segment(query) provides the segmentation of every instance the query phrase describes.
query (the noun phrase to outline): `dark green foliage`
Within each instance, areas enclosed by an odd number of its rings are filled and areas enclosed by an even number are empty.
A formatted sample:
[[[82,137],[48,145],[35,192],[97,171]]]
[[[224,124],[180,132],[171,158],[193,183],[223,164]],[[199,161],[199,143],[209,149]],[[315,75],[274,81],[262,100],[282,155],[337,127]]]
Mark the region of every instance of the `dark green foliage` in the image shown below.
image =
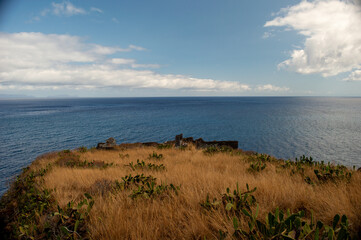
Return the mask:
[[[219,148],[212,146],[210,146],[203,150],[203,153],[207,155],[212,155],[219,152],[220,151]]]
[[[159,171],[161,170],[165,170],[165,166],[163,164],[159,164],[161,165],[151,163],[147,163],[142,160],[143,161],[139,161],[139,159],[137,159],[137,163],[135,164],[132,162],[124,166],[129,166],[132,170],[141,169],[146,169]]]
[[[266,164],[261,161],[258,160],[258,161],[251,162],[250,167],[249,166],[248,171],[253,172],[259,172],[265,169],[266,168]]]
[[[120,190],[133,189],[133,192],[128,196],[134,199],[138,197],[150,198],[154,196],[159,195],[166,192],[173,191],[177,194],[177,193],[180,188],[180,186],[176,186],[172,184],[167,185],[163,184],[159,185],[156,182],[156,178],[152,177],[151,175],[147,176],[142,175],[144,174],[139,175],[139,174],[134,176],[134,178],[131,174],[124,177],[122,177],[122,182],[116,181],[115,182],[115,188],[116,190]]]
[[[227,235],[227,233],[222,231],[223,230],[219,230],[219,235],[218,239],[221,240],[222,240],[226,239]]]
[[[221,147],[213,146],[209,146],[203,150],[203,153],[206,155],[210,155],[210,156],[215,154],[216,153],[229,153],[233,152],[233,149],[231,147],[225,146],[219,146]]]
[[[58,157],[57,164],[61,166],[64,166],[73,167],[80,163],[80,156],[69,150],[64,150],[58,153]]]
[[[263,223],[257,220],[257,230],[252,234],[262,239],[351,239],[351,237],[348,228],[348,221],[345,215],[342,216],[341,222],[339,222],[340,218],[338,214],[333,218],[332,227],[326,225],[319,220],[315,225],[313,215],[311,217],[311,222],[306,221],[304,211],[299,212],[291,214],[289,211],[285,214],[277,208],[274,214],[270,212],[266,218],[266,223]]]
[[[10,196],[2,198],[0,213],[1,224],[0,229],[0,234],[3,239],[75,239],[84,238],[87,234],[85,226],[85,221],[89,214],[89,212],[94,203],[90,195],[85,194],[85,199],[75,206],[74,202],[71,202],[63,209],[58,206],[51,194],[53,190],[41,189],[38,184],[42,181],[42,177],[52,169],[50,163],[47,167],[36,171],[31,171],[27,167],[17,179],[8,193]],[[67,150],[65,153],[68,154]]]
[[[23,177],[18,177],[14,185],[15,188],[18,193],[16,197],[17,207],[14,214],[13,231],[14,237],[19,235],[19,238],[31,238],[31,236],[36,236],[42,233],[42,226],[39,226],[40,220],[40,216],[50,211],[55,200],[51,197],[51,191],[46,189],[42,190],[37,187],[36,182],[36,178],[44,176],[51,168],[49,164],[47,168],[36,171],[32,171],[27,174]]]
[[[91,209],[94,204],[94,200],[92,198],[89,194],[85,193],[85,198],[77,204],[72,201],[67,204],[65,208],[57,207],[57,211],[51,215],[55,218],[52,223],[56,225],[55,226],[56,231],[52,234],[58,237],[56,238],[63,239],[77,239],[82,237],[80,236],[85,236],[87,233],[85,225],[85,222],[89,215]]]
[[[222,198],[219,202],[215,197],[212,202],[209,199],[209,195],[207,195],[206,201],[199,204],[208,210],[219,208],[217,207],[221,205],[223,206],[225,210],[234,215],[239,216],[242,214],[242,210],[246,210],[250,211],[251,207],[255,205],[256,201],[256,198],[251,194],[256,191],[256,187],[251,190],[250,191],[248,184],[246,184],[247,191],[243,192],[242,193],[239,189],[238,182],[236,185],[236,189],[231,192],[229,188],[226,189],[226,193],[222,195]]]
[[[56,163],[60,166],[64,166],[74,168],[74,167],[87,168],[99,168],[104,169],[108,167],[110,167],[114,165],[113,163],[106,163],[103,161],[98,161],[92,160],[94,161],[88,161],[86,160],[82,161],[80,160],[80,156],[76,154],[73,152],[66,150],[63,151],[58,153],[58,159]]]
[[[159,149],[171,149],[173,146],[170,144],[160,144],[156,147]]]
[[[352,172],[347,169],[346,167],[342,166],[339,165],[335,166],[329,164],[327,165],[319,165],[319,169],[315,169],[314,172],[317,178],[320,182],[324,182],[331,181],[336,182],[340,180],[343,180],[350,181],[350,180],[352,176]]]
[[[305,182],[311,185],[314,185],[314,183],[311,179],[310,177],[305,177],[304,180]]]
[[[253,216],[252,212],[243,212],[248,218],[248,224],[249,228],[247,230],[241,229],[238,225],[238,219],[234,216],[233,221],[234,231],[233,236],[239,239],[293,239],[351,239],[351,235],[350,235],[347,217],[343,215],[340,223],[339,221],[340,217],[339,214],[335,215],[332,227],[326,225],[319,220],[315,225],[313,217],[312,215],[310,224],[306,219],[304,211],[300,211],[296,213],[291,213],[288,210],[286,214],[277,208],[275,213],[268,213],[265,223],[258,220],[256,220],[258,212],[258,206],[256,212]]]
[[[177,195],[177,193],[180,188],[179,186],[176,186],[172,184],[168,185],[162,183],[161,185],[157,185],[157,183],[155,181],[147,182],[145,184],[138,186],[138,188],[132,191],[134,192],[129,195],[129,197],[131,197],[133,199],[140,197],[146,198],[150,198],[160,194],[169,192],[170,191],[174,191]]]
[[[301,233],[308,232],[309,226],[308,226],[307,230],[302,228],[302,223],[306,224],[306,222],[302,222],[302,218],[304,217],[304,211],[299,212],[291,214],[289,211],[285,214],[277,208],[274,214],[269,212],[265,224],[258,220],[256,222],[258,232],[253,233],[261,237],[261,238],[268,239],[272,238],[281,239],[293,239],[293,238],[297,239],[301,237]]]
[[[120,178],[122,179],[122,182],[117,181],[116,179],[115,184],[116,189],[118,189],[122,190],[127,189],[132,186],[136,186],[143,185],[148,182],[155,181],[156,179],[150,175],[149,176],[145,176],[144,174],[139,175],[139,174],[134,176],[134,177],[130,174],[124,177]]]
[[[150,160],[154,159],[152,160],[159,160],[163,159],[163,154],[157,154],[157,153],[153,151],[153,153],[151,154],[149,154],[148,159]]]
[[[254,206],[256,202],[256,198],[251,194],[256,191],[256,187],[251,190],[250,191],[248,184],[246,184],[247,191],[241,193],[239,189],[238,182],[236,188],[232,193],[229,188],[226,189],[226,193],[222,195],[222,202],[225,207],[226,210],[232,212],[236,215],[240,215],[242,210],[250,211],[252,206]]]
[[[309,166],[313,166],[319,163],[312,160],[314,159],[311,157],[307,157],[304,155],[299,158],[301,159],[296,158],[295,161],[288,160],[280,167],[287,168],[292,168],[291,173],[293,174],[300,173],[302,176],[304,173],[305,167]]]
[[[289,167],[293,166],[294,163],[290,160],[287,160],[283,162],[285,163],[280,166],[283,168],[291,168]]]
[[[316,164],[316,163],[311,156],[309,157],[307,157],[304,155],[300,157],[300,159],[295,158],[297,159],[295,159],[296,164],[310,165],[311,166],[315,164]]]
[[[89,168],[97,168],[104,169],[110,167],[111,167],[115,164],[113,163],[106,163],[103,161],[95,161],[95,160],[88,162],[87,160],[83,160],[85,161],[79,162],[75,165],[70,166],[72,167]]]
[[[296,174],[298,173],[304,176],[306,168],[312,168],[318,181],[313,182],[309,176],[305,176],[305,182],[312,185],[319,183],[322,183],[331,181],[335,183],[344,180],[350,182],[352,175],[352,170],[350,170],[346,167],[342,165],[325,164],[324,161],[318,162],[314,161],[312,157],[306,157],[305,158],[305,154],[298,159],[297,158],[293,161],[288,160],[284,162],[284,164],[280,167],[287,168],[291,168],[291,174]]]
[[[176,149],[183,151],[185,151],[187,149],[187,145],[182,145],[180,146]]]
[[[265,162],[271,162],[272,160],[271,156],[266,154],[258,154],[257,152],[256,156],[258,160],[264,163]]]
[[[80,153],[84,153],[88,151],[87,147],[83,146],[82,146],[78,148],[78,150]]]
[[[304,210],[292,214],[289,210],[285,213],[277,208],[274,213],[269,212],[264,222],[257,219],[259,211],[259,206],[256,202],[255,198],[252,194],[257,188],[250,190],[247,184],[247,191],[242,193],[238,190],[238,184],[232,195],[228,187],[226,192],[222,197],[222,201],[217,201],[216,197],[211,203],[207,194],[207,200],[200,205],[209,210],[216,209],[220,206],[224,206],[226,211],[233,216],[232,221],[234,230],[232,234],[234,239],[284,239],[288,240],[295,239],[343,239],[347,240],[352,238],[349,231],[349,224],[346,216],[335,215],[332,226],[328,226],[318,220],[316,225],[311,211],[311,221],[307,221]],[[227,235],[232,233],[225,232],[219,229],[219,239],[225,239]],[[246,220],[248,227],[242,228],[240,224],[241,219]],[[257,209],[252,208],[255,204]]]
[[[249,172],[254,172],[252,173],[259,172],[260,172],[265,169],[267,165],[266,162],[271,162],[276,160],[269,155],[265,154],[258,154],[257,152],[257,154],[250,156],[249,155],[250,166],[248,169]]]
[[[215,199],[214,197],[212,203],[209,198],[209,194],[208,193],[205,201],[200,203],[201,206],[207,210],[215,209],[219,206],[222,201],[217,201],[216,197]]]

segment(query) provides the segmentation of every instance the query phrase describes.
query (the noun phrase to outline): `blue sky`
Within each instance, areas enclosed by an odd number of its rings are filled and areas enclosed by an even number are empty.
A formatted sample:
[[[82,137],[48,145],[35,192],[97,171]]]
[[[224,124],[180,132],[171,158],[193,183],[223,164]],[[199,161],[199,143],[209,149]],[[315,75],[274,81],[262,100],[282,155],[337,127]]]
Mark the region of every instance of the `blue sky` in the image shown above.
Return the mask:
[[[81,97],[179,96],[361,96],[361,9],[358,1],[326,0],[306,1],[284,0],[264,1],[208,0],[183,0],[75,1],[33,1],[19,0],[2,3],[0,15],[0,96],[19,95],[42,97],[74,96]]]

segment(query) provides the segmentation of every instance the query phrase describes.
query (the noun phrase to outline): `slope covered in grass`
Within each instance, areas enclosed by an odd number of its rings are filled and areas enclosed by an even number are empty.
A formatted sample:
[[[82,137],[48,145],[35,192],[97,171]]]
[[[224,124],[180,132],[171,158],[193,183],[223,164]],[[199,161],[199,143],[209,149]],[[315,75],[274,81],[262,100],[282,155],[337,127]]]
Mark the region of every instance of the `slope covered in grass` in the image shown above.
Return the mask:
[[[326,238],[337,237],[344,239],[360,237],[361,221],[361,173],[344,167],[318,163],[304,157],[296,161],[278,160],[266,155],[244,153],[240,150],[218,149],[211,148],[204,150],[189,146],[183,150],[165,146],[156,148],[137,145],[121,145],[110,151],[82,148],[72,151],[62,151],[41,156],[17,178],[12,187],[1,199],[1,233],[9,238],[28,238],[32,236],[38,239],[56,238],[67,239],[89,238],[94,239],[246,239],[250,238],[263,239],[268,237],[313,239],[317,236]]]

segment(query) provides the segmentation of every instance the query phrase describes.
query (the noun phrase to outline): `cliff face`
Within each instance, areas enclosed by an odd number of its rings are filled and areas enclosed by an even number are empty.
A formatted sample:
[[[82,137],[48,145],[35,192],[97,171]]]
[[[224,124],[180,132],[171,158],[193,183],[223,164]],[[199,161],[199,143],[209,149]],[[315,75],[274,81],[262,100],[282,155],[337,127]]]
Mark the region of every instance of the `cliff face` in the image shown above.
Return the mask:
[[[1,200],[0,219],[0,234],[8,239],[28,238],[43,239],[59,238],[64,239],[75,238],[112,239],[122,238],[131,239],[189,239],[208,238],[246,239],[252,236],[257,239],[270,238],[280,234],[269,230],[288,219],[288,224],[280,226],[281,232],[294,238],[300,238],[306,234],[313,238],[317,231],[328,236],[330,228],[334,237],[345,239],[350,235],[357,237],[357,232],[361,227],[361,213],[359,209],[361,202],[361,173],[344,167],[318,163],[304,156],[296,161],[283,161],[264,154],[245,152],[241,150],[212,144],[200,148],[194,139],[179,137],[175,140],[160,144],[143,143],[114,145],[110,150],[81,148],[74,150],[66,150],[41,156],[19,176]],[[273,222],[265,221],[266,216],[278,220]],[[313,222],[320,221],[319,225],[310,225],[313,216]]]

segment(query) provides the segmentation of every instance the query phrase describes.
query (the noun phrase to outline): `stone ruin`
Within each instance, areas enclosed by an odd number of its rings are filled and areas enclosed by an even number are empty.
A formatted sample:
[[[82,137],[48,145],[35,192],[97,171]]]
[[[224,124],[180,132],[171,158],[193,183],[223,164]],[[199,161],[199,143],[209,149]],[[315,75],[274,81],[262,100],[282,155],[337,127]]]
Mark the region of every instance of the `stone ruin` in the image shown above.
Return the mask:
[[[116,146],[116,141],[115,139],[111,137],[112,138],[107,139],[105,143],[98,143],[96,148],[99,149],[107,149],[105,150],[114,149]]]
[[[234,149],[238,149],[238,141],[205,141],[201,138],[194,140],[193,137],[183,138],[183,134],[180,134],[175,136],[175,140],[162,143],[161,144],[156,142],[149,142],[139,143],[129,144],[132,145],[147,146],[156,147],[162,144],[168,144],[173,145],[177,148],[186,146],[189,144],[194,144],[198,149],[202,149],[210,147],[228,147]],[[97,148],[98,149],[106,149],[104,150],[114,149],[116,146],[116,142],[114,138],[110,138],[105,142],[107,143],[98,143]],[[124,143],[121,145],[130,145]]]
[[[193,137],[183,138],[183,134],[179,134],[181,135],[176,135],[174,143],[175,147],[187,146],[190,143],[194,144],[196,147],[197,148],[202,148],[200,149],[211,147],[229,147],[233,149],[238,149],[238,141],[205,141],[201,138],[194,140]]]

